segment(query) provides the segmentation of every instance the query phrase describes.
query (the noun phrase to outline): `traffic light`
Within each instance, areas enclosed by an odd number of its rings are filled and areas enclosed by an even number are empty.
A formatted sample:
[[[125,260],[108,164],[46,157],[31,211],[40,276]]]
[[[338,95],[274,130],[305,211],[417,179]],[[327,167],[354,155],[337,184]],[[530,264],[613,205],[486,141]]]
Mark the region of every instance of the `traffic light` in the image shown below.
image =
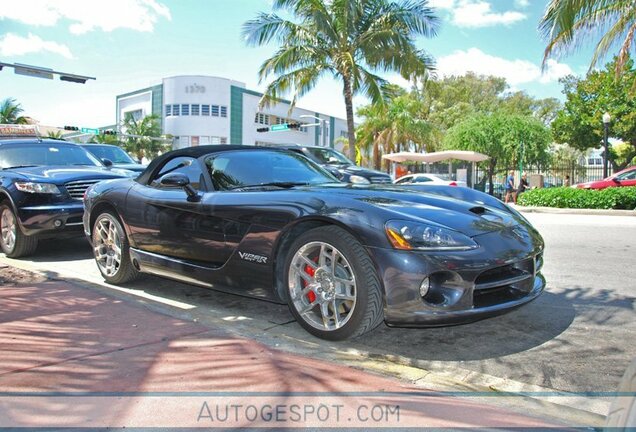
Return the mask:
[[[64,126],[63,130],[74,131],[79,131],[79,128],[75,126]]]
[[[116,135],[117,133],[116,131],[110,130],[102,130],[101,133],[103,135]]]
[[[258,129],[257,127],[257,132],[269,132],[270,130],[270,128],[268,127],[259,127]]]
[[[288,123],[287,125],[289,129],[293,129],[297,130],[301,128],[302,126],[302,124],[300,123]]]

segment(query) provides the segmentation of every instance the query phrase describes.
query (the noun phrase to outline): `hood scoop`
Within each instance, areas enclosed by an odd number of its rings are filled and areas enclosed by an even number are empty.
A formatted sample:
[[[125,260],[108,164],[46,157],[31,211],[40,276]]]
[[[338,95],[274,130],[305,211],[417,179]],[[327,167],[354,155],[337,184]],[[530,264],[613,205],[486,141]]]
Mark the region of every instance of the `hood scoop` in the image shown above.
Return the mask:
[[[477,206],[469,209],[469,211],[480,216],[486,213],[487,209],[481,206]]]

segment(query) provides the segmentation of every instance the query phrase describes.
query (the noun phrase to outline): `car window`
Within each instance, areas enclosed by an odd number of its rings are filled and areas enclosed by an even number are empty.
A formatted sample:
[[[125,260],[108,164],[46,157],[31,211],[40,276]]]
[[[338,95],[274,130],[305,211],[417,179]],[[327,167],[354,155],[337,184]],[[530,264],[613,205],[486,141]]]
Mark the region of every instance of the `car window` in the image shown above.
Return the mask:
[[[294,153],[277,151],[244,151],[224,152],[206,157],[205,163],[215,188],[219,190],[229,190],[244,187],[275,183],[314,184],[334,182],[338,181],[321,167],[303,156]]]
[[[53,143],[41,142],[43,143],[31,143],[15,145],[3,145],[0,149],[0,169],[21,166],[79,166],[83,165],[90,166],[104,166],[95,157],[79,146],[65,144],[61,145]]]
[[[319,162],[326,164],[339,164],[356,165],[348,159],[342,154],[332,149],[328,148],[308,148],[307,151],[315,157]]]
[[[102,146],[91,145],[89,146],[83,147],[99,159],[108,159],[112,162],[116,164],[131,164],[136,163],[124,150],[118,147],[112,146]]]
[[[186,175],[189,179],[192,187],[197,190],[204,188],[205,182],[203,175],[203,172],[197,160],[191,157],[177,157],[170,160],[161,167],[152,178],[150,185],[151,187],[160,188],[167,188],[160,184],[161,177],[169,173],[181,173]]]
[[[626,172],[617,176],[616,177],[617,180],[632,180],[636,179],[636,170],[631,170],[633,171]]]
[[[406,178],[402,178],[397,181],[396,184],[402,184],[411,183],[413,179],[412,177],[408,177]]]
[[[433,180],[427,177],[421,176],[417,176],[419,177],[415,177],[414,180],[415,183],[424,183],[433,181]]]

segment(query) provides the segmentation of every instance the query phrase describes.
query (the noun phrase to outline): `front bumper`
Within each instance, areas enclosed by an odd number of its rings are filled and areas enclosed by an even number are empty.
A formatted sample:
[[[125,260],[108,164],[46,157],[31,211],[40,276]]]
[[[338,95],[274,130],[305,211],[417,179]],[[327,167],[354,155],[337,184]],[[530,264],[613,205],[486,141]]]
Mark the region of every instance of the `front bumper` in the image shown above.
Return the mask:
[[[82,234],[82,217],[84,212],[83,205],[81,201],[49,205],[20,207],[18,210],[18,218],[24,235],[53,236],[53,237],[63,234]]]
[[[391,326],[414,327],[431,327],[466,323],[506,313],[537,298],[545,290],[546,282],[540,271],[542,263],[543,242],[535,231],[516,230],[526,236],[515,236],[510,233],[491,233],[473,237],[480,247],[474,250],[457,252],[409,252],[378,248],[368,248],[379,270],[385,291],[385,322]],[[429,281],[427,294],[422,298],[420,287],[425,279]]]

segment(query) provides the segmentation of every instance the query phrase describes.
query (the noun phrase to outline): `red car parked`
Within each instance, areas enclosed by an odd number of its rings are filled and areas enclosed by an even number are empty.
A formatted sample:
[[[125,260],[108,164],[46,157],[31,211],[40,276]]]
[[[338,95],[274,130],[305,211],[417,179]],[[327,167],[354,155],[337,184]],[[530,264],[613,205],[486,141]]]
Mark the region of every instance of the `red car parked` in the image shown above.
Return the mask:
[[[590,189],[604,189],[609,187],[630,186],[636,186],[636,166],[632,166],[613,175],[605,179],[578,184],[576,186],[577,188]]]

